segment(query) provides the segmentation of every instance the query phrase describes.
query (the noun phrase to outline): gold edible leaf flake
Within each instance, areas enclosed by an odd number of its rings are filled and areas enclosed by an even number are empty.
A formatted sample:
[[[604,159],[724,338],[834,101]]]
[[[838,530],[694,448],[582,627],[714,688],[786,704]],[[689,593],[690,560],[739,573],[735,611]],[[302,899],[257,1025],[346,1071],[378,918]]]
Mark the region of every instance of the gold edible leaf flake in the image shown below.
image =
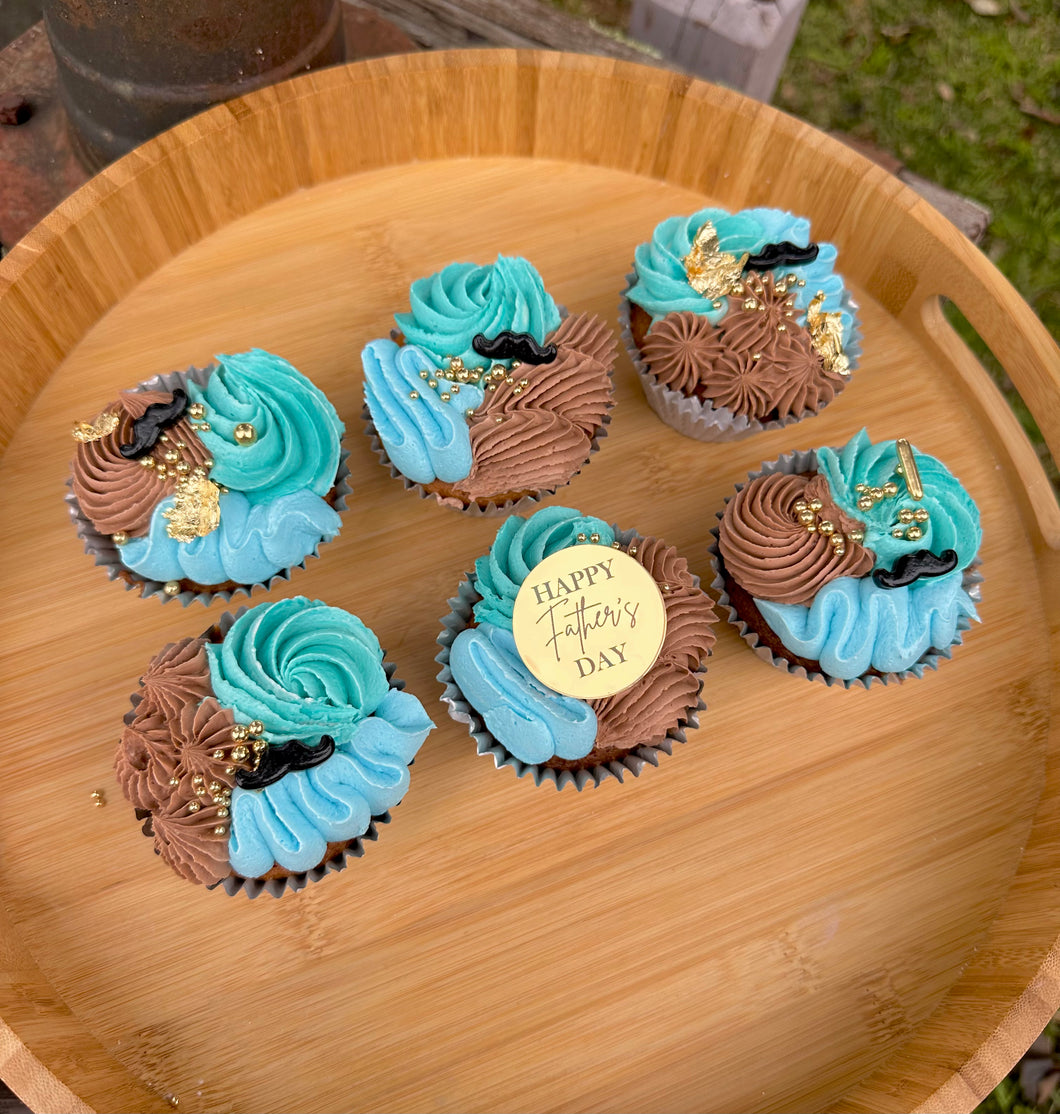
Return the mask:
[[[712,222],[707,220],[698,231],[689,252],[682,260],[689,284],[696,292],[709,299],[716,299],[734,292],[734,288],[741,285],[743,268],[748,258],[747,252],[738,259],[732,254],[720,250],[718,235]]]
[[[823,311],[822,306],[826,296],[823,292],[818,292],[807,308],[806,321],[813,347],[821,357],[826,370],[848,377],[851,373],[849,361],[842,349],[842,333],[841,314]]]
[[[75,424],[72,430],[72,435],[75,440],[83,443],[96,441],[112,433],[119,425],[119,414],[111,412],[104,412],[97,417],[94,422],[81,421]]]
[[[179,542],[189,542],[198,537],[206,536],[218,527],[220,519],[219,498],[221,489],[206,474],[205,469],[197,468],[180,479],[174,493],[174,505],[162,513],[168,521],[167,528],[168,535]]]

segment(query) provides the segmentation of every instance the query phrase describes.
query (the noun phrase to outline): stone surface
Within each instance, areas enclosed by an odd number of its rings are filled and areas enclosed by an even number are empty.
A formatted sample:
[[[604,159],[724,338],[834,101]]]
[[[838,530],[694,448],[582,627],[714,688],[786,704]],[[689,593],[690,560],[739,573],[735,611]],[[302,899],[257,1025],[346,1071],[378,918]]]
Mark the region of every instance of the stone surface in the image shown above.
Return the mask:
[[[795,37],[807,0],[633,0],[629,34],[658,48],[668,60],[696,74],[764,101],[771,99]]]

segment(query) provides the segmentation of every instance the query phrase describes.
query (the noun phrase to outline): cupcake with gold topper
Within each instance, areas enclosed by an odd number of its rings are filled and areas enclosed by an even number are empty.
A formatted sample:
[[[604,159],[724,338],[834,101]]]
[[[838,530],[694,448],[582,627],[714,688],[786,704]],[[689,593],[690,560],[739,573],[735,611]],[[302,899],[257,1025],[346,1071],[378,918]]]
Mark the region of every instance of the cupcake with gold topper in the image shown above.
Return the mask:
[[[598,447],[610,418],[616,340],[604,320],[587,313],[564,314],[547,292],[539,273],[524,259],[499,255],[494,264],[455,263],[411,285],[409,312],[396,314],[397,328],[388,339],[373,340],[362,351],[367,431],[383,463],[420,495],[477,515],[528,504],[571,480]]]
[[[358,858],[410,787],[410,764],[433,726],[421,703],[394,676],[374,633],[350,613],[301,596],[226,615],[200,638],[186,638],[164,648],[148,663],[115,753],[116,778],[158,854],[178,875],[193,882],[251,896],[297,890]]]
[[[981,578],[977,568],[981,536],[979,512],[970,495],[944,464],[901,439],[872,443],[864,429],[841,448],[791,453],[753,473],[727,502],[713,537],[714,586],[734,625],[759,656],[790,673],[851,688],[918,678],[950,655],[977,617]]]
[[[714,642],[715,611],[684,558],[662,540],[623,530],[569,508],[549,506],[526,518],[514,514],[504,522],[493,544],[460,585],[438,640],[444,698],[454,719],[468,724],[480,754],[491,754],[497,766],[511,766],[520,777],[530,773],[535,783],[580,789],[612,777],[638,776],[646,764],[654,765],[698,723],[705,663]]]
[[[67,502],[87,551],[116,579],[145,596],[208,602],[285,578],[338,533],[349,487],[341,439],[344,428],[328,398],[286,360],[258,349],[219,358],[216,366],[165,375],[120,394],[94,421],[77,423],[72,430],[76,444]]]
[[[662,420],[684,434],[705,441],[727,440],[787,425],[818,413],[844,389],[860,355],[860,332],[855,305],[835,265],[837,253],[833,244],[812,241],[809,221],[778,209],[759,208],[734,212],[708,207],[688,217],[671,217],[658,224],[650,241],[639,244],[620,310],[621,332],[650,404]]]

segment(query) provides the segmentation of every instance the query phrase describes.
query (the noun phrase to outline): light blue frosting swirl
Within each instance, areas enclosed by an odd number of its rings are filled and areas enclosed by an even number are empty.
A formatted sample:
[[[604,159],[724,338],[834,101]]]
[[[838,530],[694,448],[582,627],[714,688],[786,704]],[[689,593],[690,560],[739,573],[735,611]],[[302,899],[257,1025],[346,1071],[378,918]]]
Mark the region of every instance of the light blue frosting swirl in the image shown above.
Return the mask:
[[[395,319],[407,342],[421,347],[440,357],[459,356],[467,367],[483,367],[493,362],[473,351],[472,340],[480,332],[491,338],[503,330],[532,334],[539,343],[560,324],[560,315],[555,303],[545,290],[542,279],[534,267],[523,258],[498,255],[495,264],[452,263],[433,275],[414,281],[410,291],[410,313],[395,314]]]
[[[491,734],[515,757],[529,764],[543,763],[554,757],[570,760],[586,757],[595,743],[597,724],[595,712],[588,703],[556,693],[533,676],[522,661],[510,631],[485,623],[459,632],[451,647],[449,664],[453,677],[469,704],[479,712]]]
[[[341,521],[336,511],[323,499],[309,490],[300,490],[254,506],[244,494],[234,491],[219,495],[220,525],[208,535],[181,543],[169,536],[164,512],[175,504],[169,496],[154,508],[147,535],[131,539],[117,550],[124,565],[142,577],[162,582],[186,579],[205,586],[234,581],[241,584],[261,583],[282,570],[299,564],[323,542],[330,540],[339,533]]]
[[[252,503],[264,503],[305,488],[320,496],[326,495],[335,482],[344,427],[326,396],[286,360],[259,349],[239,354],[216,356],[220,366],[212,372],[204,388],[189,380],[187,387],[190,402],[202,403],[210,430],[197,433],[215,460],[210,475],[216,483],[245,493]],[[235,443],[233,432],[240,423],[252,423],[258,436],[249,446]]]
[[[265,726],[265,740],[280,743],[294,737],[312,747],[326,733],[339,745],[350,742],[359,724],[376,709],[389,689],[382,663],[383,654],[375,634],[351,613],[302,596],[260,605],[238,617],[221,643],[207,645],[212,688],[220,704],[231,708],[238,723],[260,720]]]
[[[350,840],[365,833],[372,818],[397,805],[409,787],[409,764],[434,726],[419,701],[410,693],[391,689],[324,763],[311,769],[291,772],[263,790],[233,789],[228,857],[234,871],[246,877],[259,877],[272,868],[274,862],[292,871],[308,871],[324,859],[328,843]]]
[[[720,249],[739,257],[745,252],[754,254],[766,244],[787,241],[803,246],[810,244],[810,221],[782,210],[767,208],[746,209],[732,214],[722,208],[705,208],[688,217],[677,216],[665,219],[655,229],[651,240],[635,248],[636,280],[626,296],[652,315],[653,322],[672,312],[691,311],[708,317],[715,325],[728,313],[728,303],[722,298],[722,309],[713,309],[712,300],[699,294],[689,285],[683,259],[689,252],[698,230],[709,219],[718,233]],[[850,340],[854,319],[843,303],[844,282],[834,269],[837,253],[835,245],[819,241],[819,254],[814,262],[774,268],[772,272],[777,278],[792,272],[805,281],[805,286],[793,288],[797,322],[805,325],[805,310],[818,291],[824,291],[826,296],[822,307],[826,312],[842,312],[843,345]]]
[[[856,679],[872,667],[882,672],[899,672],[912,667],[929,648],[947,649],[957,638],[961,618],[978,619],[973,601],[963,588],[959,572],[939,578],[919,580],[912,585],[895,589],[880,589],[870,577],[858,578],[843,577],[828,582],[808,606],[754,599],[763,617],[787,649],[799,657],[819,661],[824,673],[843,680]]]
[[[970,496],[945,465],[933,457],[913,449],[924,492],[922,501],[914,501],[908,494],[904,480],[896,471],[898,460],[895,440],[871,443],[866,430],[862,429],[840,450],[821,448],[816,453],[818,471],[827,478],[834,500],[846,514],[865,523],[865,546],[876,554],[876,567],[890,569],[902,554],[927,548],[937,555],[946,549],[954,549],[958,556],[957,570],[948,575],[960,581],[962,570],[970,565],[980,548],[981,534],[979,511]],[[892,537],[892,531],[899,526],[898,511],[906,508],[927,510],[929,517],[926,522],[917,524],[923,531],[922,537],[914,541]],[[856,484],[880,487],[890,480],[898,484],[899,496],[878,501],[870,511],[858,509]],[[930,580],[918,580],[911,587],[915,594],[923,590]]]
[[[468,477],[472,464],[470,434],[465,410],[479,407],[484,397],[484,388],[471,384],[460,384],[447,403],[420,376],[420,370],[437,371],[442,363],[424,349],[412,344],[401,346],[386,338],[369,342],[362,353],[365,397],[374,424],[390,460],[402,474],[417,483],[428,483],[437,479],[452,483]],[[419,395],[415,400],[410,397],[411,391]]]
[[[600,534],[599,544],[610,546],[615,539],[611,527],[600,519],[582,515],[576,510],[559,506],[542,508],[527,519],[514,514],[503,523],[488,554],[476,560],[476,589],[482,598],[474,605],[475,620],[511,631],[514,605],[519,589],[530,570],[547,557],[577,543],[577,534]]]

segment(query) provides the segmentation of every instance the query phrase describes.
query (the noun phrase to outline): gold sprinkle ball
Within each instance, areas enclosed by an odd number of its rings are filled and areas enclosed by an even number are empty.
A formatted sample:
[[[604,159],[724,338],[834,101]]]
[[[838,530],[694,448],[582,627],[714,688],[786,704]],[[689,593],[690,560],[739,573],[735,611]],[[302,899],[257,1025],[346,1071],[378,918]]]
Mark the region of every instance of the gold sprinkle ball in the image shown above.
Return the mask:
[[[248,726],[248,730],[252,736],[258,736],[262,735],[265,729],[264,724],[259,720],[253,720]]]
[[[122,546],[128,543],[129,537],[128,533],[124,531],[119,531],[111,536],[113,543],[117,546]]]
[[[163,591],[166,596],[173,597],[178,595],[181,590],[180,583],[177,581],[167,581],[163,587]]]
[[[918,508],[914,511],[913,515],[915,522],[922,523],[928,521],[929,517],[929,512],[924,508]]]
[[[248,446],[254,443],[257,439],[257,431],[252,423],[238,423],[233,430],[233,436],[236,443],[244,446]]]

